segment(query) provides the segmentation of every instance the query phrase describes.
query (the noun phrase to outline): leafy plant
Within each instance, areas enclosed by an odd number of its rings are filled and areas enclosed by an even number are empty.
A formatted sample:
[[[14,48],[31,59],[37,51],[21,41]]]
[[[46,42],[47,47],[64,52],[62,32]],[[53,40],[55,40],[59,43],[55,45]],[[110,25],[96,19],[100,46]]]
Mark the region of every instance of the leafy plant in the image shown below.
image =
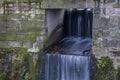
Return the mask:
[[[12,64],[15,69],[17,69],[21,66],[20,65],[18,60],[14,60]]]
[[[26,67],[23,67],[22,76],[24,79],[25,80],[29,80],[29,74],[25,68]]]
[[[28,35],[28,39],[34,41],[36,39],[37,35],[34,33],[32,33]]]
[[[114,76],[113,71],[114,73],[113,63],[111,59],[107,56],[108,57],[101,57],[101,59],[97,61],[96,67],[94,71],[94,80],[114,80]]]
[[[26,73],[25,76],[25,80],[29,80],[29,73]]]
[[[23,61],[25,57],[29,56],[29,52],[28,52],[27,48],[21,48],[20,52],[19,53],[19,57],[21,61]]]

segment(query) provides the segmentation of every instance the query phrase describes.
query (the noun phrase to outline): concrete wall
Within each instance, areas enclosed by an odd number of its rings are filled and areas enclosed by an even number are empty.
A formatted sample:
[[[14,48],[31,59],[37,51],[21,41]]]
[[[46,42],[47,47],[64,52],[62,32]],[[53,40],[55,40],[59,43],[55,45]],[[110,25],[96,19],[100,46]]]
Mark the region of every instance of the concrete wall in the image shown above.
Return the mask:
[[[46,13],[44,14],[46,14],[46,18],[44,19],[46,19],[45,23],[47,30],[47,31],[48,37],[56,27],[56,26],[64,24],[63,23],[64,13],[64,9],[46,9]]]
[[[41,7],[48,8],[85,8],[90,7],[88,8],[92,7],[93,9],[94,5],[92,4],[94,4],[93,0],[43,0],[41,4]]]

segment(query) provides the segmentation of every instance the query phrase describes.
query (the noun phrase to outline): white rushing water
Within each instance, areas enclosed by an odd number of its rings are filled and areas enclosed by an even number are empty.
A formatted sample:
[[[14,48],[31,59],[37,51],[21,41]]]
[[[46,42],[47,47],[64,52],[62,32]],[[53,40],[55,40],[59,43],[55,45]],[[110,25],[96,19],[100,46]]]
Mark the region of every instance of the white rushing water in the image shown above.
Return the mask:
[[[46,54],[45,61],[45,77],[46,79],[44,80],[89,80],[89,70],[90,56],[82,56],[72,55],[68,55],[58,54],[60,55],[56,54]]]

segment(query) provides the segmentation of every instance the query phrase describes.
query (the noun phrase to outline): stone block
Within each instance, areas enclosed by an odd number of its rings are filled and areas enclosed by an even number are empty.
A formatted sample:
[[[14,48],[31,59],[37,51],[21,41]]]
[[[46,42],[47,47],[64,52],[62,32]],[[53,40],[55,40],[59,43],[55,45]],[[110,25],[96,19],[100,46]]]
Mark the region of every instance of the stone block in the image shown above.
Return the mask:
[[[106,56],[107,54],[105,50],[107,48],[102,48],[93,46],[92,50],[93,48],[93,54],[98,58],[100,58],[102,56]]]
[[[109,47],[108,50],[110,53],[120,53],[120,48],[113,47]]]
[[[93,37],[98,37],[96,38],[101,37],[108,37],[110,34],[109,30],[103,30],[99,29],[97,30],[93,30]]]
[[[6,33],[0,33],[0,41],[2,41],[6,40]]]
[[[120,39],[113,38],[105,37],[103,38],[98,38],[98,46],[103,47],[120,47]]]
[[[111,38],[115,38],[120,39],[120,29],[116,28],[109,28],[110,36]]]
[[[94,30],[98,30],[100,26],[99,27],[100,23],[100,15],[97,13],[95,13],[93,17],[93,28]],[[96,9],[95,11],[97,11]]]
[[[118,27],[119,19],[118,21],[118,16],[112,16],[110,17],[109,28],[114,28]]]
[[[99,29],[100,28],[103,30],[107,30],[109,27],[109,23],[110,19],[103,17],[101,17],[99,25]]]
[[[120,30],[120,17],[118,18],[119,22],[118,20],[118,26]]]

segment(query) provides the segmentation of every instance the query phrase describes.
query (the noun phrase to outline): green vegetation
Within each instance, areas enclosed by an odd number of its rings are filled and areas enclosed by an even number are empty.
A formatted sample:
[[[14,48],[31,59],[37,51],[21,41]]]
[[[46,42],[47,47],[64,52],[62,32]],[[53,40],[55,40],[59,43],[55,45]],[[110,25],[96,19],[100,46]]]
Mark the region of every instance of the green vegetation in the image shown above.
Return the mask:
[[[3,73],[1,73],[0,76],[0,80],[6,80],[6,75]]]
[[[25,80],[29,80],[29,73],[26,73],[25,76]]]
[[[32,56],[29,57],[30,69],[30,78],[33,80],[35,80],[35,65],[36,67],[35,63],[37,62],[33,62],[33,60]]]
[[[94,37],[92,38],[93,46],[95,46],[97,45],[97,37]]]
[[[116,80],[120,80],[120,67],[118,67],[116,76]]]
[[[101,59],[97,61],[96,67],[94,71],[94,80],[114,80],[114,72],[113,63],[111,59],[107,56],[108,57],[101,57]]]
[[[36,41],[35,40],[37,36],[38,35],[34,33],[30,33],[28,36],[28,39],[32,41]]]
[[[28,54],[27,48],[22,48],[19,53],[18,56],[19,54],[20,61],[22,61],[23,62],[25,57],[29,57],[29,52]]]
[[[8,60],[7,64],[5,64],[5,69],[3,73],[1,71],[0,74],[0,80],[14,80],[19,79],[21,80],[21,76],[22,78],[23,76],[24,80],[35,80],[35,76],[36,62],[38,60],[33,60],[33,54],[28,52],[28,50],[27,48],[23,48],[23,44],[24,46],[25,42],[30,41],[32,46],[32,44],[36,39],[37,36],[45,36],[44,33],[40,32],[43,30],[43,22],[45,14],[44,15],[45,10],[44,8],[34,7],[36,6],[40,6],[40,3],[42,0],[18,0],[18,2],[17,4],[17,0],[0,0],[0,2],[4,1],[6,3],[1,4],[1,9],[6,9],[4,13],[6,14],[0,14],[1,27],[0,28],[0,40],[3,41],[10,41],[14,43],[14,41],[16,41],[20,43],[22,45],[18,47],[12,47],[5,49],[5,54],[6,52],[10,53],[12,53],[4,58]],[[34,17],[31,19],[31,14],[33,13],[29,13],[29,11],[22,11],[21,7],[24,7],[25,4],[26,7],[24,8],[31,8],[35,10],[41,10],[41,13],[39,14],[36,12]],[[10,11],[9,12],[7,8],[14,9],[15,6],[16,9],[16,5],[18,4],[20,10],[20,13],[16,13],[12,10]],[[41,52],[43,48],[43,43],[42,43],[40,44],[39,45]],[[19,20],[13,20],[11,19],[15,19],[14,18]],[[4,42],[3,45],[0,46],[1,47],[3,48]],[[5,46],[8,45],[6,42]],[[22,4],[23,6],[21,6],[21,2]],[[36,2],[35,1],[38,1],[38,3]],[[33,3],[32,3],[33,1],[35,2]],[[9,13],[9,14],[6,13],[10,12]],[[28,65],[25,64],[27,63]],[[30,18],[31,20],[29,20]],[[27,57],[27,61],[26,59]],[[15,5],[12,5],[13,4]],[[12,60],[9,60],[10,59]]]
[[[21,68],[23,69],[22,72],[21,76],[26,80],[29,80],[29,74],[25,68],[26,67]]]
[[[19,61],[17,60],[15,60],[12,62],[13,68],[18,69],[19,69],[20,65]]]

